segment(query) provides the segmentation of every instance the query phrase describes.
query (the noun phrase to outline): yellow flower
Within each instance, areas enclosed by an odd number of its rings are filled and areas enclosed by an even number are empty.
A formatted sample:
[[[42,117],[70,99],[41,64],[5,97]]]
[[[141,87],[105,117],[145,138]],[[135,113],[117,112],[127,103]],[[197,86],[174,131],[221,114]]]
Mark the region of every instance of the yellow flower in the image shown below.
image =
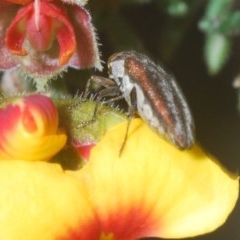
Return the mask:
[[[121,240],[136,239],[142,237],[181,238],[199,235],[212,231],[224,223],[235,205],[238,195],[238,177],[230,174],[220,166],[218,162],[209,158],[198,146],[194,146],[191,150],[181,151],[154,133],[139,118],[132,121],[126,144],[120,158],[119,151],[121,147],[126,129],[126,124],[119,125],[107,133],[100,143],[93,149],[89,162],[78,174],[80,181],[85,183],[91,203],[100,225],[101,231],[107,236],[112,235],[114,240]]]
[[[60,150],[65,144],[67,139],[66,135],[58,132],[58,112],[53,102],[45,96],[36,94],[20,98],[13,103],[8,105],[4,109],[0,109],[0,159],[13,159],[36,160],[48,160]]]
[[[132,121],[126,145],[120,158],[119,154],[126,128],[126,123],[118,125],[107,133],[96,147],[92,150],[89,161],[82,169],[75,171],[63,171],[58,164],[52,164],[44,162],[33,162],[17,160],[9,161],[0,160],[0,239],[49,240],[59,239],[64,240],[131,240],[143,237],[180,238],[198,235],[212,231],[224,223],[235,205],[238,195],[239,186],[238,177],[230,174],[219,165],[216,161],[209,158],[196,146],[191,150],[183,151],[179,150],[152,132],[141,120],[137,119]]]

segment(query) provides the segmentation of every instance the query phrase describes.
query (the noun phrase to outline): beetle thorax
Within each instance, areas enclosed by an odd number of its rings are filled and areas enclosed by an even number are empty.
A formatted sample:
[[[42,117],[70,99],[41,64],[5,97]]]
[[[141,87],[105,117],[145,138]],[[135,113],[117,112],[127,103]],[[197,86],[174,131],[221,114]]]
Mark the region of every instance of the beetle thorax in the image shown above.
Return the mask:
[[[109,66],[110,78],[114,80],[116,84],[119,88],[122,93],[122,95],[128,103],[129,104],[131,104],[130,95],[134,87],[134,81],[133,83],[125,70],[125,61],[121,59],[117,60],[116,60],[109,63]]]

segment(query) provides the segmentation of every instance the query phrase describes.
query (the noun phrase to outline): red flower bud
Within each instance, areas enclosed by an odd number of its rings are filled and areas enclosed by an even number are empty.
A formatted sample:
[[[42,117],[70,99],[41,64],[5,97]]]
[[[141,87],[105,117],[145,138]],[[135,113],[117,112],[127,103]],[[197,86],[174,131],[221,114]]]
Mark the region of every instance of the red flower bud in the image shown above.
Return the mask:
[[[65,144],[67,139],[66,135],[58,132],[58,113],[52,101],[44,95],[31,95],[20,99],[14,103],[7,105],[5,109],[0,109],[0,159],[12,159],[35,160],[48,160],[60,150]]]

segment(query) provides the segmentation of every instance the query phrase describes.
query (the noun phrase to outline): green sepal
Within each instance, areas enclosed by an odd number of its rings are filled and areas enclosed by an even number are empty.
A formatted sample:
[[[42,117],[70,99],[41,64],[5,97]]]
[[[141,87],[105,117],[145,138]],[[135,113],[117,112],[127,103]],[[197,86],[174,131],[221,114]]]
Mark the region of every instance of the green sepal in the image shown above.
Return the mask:
[[[63,99],[56,99],[54,100],[57,105],[59,113],[60,126],[66,130],[68,135],[71,140],[76,141],[83,143],[88,142],[97,143],[109,129],[117,124],[122,122],[126,120],[126,115],[120,111],[113,107],[106,105],[100,105],[97,112],[95,120],[88,124],[82,124],[92,120],[96,102],[92,100],[82,100],[80,97],[79,99],[75,98]]]

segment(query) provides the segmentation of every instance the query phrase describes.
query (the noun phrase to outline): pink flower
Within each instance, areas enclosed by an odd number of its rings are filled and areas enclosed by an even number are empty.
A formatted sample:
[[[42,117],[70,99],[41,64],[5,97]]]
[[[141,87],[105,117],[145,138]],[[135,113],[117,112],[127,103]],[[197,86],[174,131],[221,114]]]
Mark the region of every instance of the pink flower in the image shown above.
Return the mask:
[[[91,22],[91,18],[88,12],[83,6],[75,4],[69,4],[65,1],[63,2],[55,0],[52,1],[48,0],[4,0],[0,2],[1,13],[0,26],[0,70],[8,69],[19,66],[28,73],[39,76],[46,75],[54,75],[68,66],[80,69],[92,67],[101,68],[95,34]]]

